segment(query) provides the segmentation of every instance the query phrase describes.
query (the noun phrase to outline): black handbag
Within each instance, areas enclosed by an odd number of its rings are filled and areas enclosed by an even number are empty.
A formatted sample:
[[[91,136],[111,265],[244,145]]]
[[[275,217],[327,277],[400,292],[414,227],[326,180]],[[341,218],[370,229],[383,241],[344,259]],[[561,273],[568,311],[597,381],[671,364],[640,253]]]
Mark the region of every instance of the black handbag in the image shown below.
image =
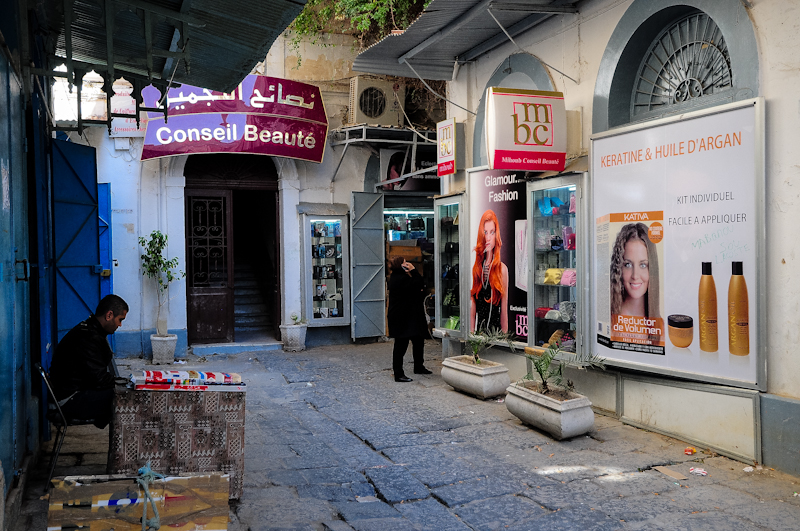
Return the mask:
[[[459,276],[459,268],[458,264],[451,266],[447,272],[444,278],[451,280],[457,280]]]
[[[445,252],[448,253],[458,253],[459,249],[459,245],[458,242],[446,242],[445,245]]]

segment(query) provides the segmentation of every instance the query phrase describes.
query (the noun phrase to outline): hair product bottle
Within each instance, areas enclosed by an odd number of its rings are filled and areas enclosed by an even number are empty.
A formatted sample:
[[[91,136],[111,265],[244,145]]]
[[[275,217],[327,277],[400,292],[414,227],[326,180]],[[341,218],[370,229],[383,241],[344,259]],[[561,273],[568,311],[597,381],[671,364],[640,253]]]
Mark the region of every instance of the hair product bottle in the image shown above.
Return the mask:
[[[731,354],[741,356],[749,355],[749,309],[747,288],[743,272],[743,263],[734,261],[732,265],[732,275],[730,281],[728,295],[728,325],[729,348]]]
[[[708,262],[702,262],[702,275],[700,280],[698,297],[699,309],[699,320],[700,350],[707,352],[716,352],[718,348],[717,292],[714,280],[712,274],[712,263]]]

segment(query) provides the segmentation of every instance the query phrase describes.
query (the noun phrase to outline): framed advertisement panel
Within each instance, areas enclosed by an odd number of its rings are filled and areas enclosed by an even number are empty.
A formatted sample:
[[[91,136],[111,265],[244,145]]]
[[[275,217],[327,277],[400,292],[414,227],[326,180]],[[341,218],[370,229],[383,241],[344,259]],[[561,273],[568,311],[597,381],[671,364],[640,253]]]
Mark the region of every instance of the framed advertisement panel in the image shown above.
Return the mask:
[[[704,381],[765,390],[766,384],[764,277],[764,99],[758,98],[612,131],[592,136],[591,176],[592,182],[593,255],[590,343],[610,364]]]
[[[528,339],[527,285],[528,271],[527,198],[525,172],[516,172],[505,170],[493,170],[473,169],[468,171],[469,222],[468,243],[469,249],[468,262],[463,265],[462,279],[466,284],[462,291],[467,295],[469,302],[465,309],[469,322],[468,332],[473,332],[477,329],[500,329],[516,336],[518,341],[526,343]],[[489,275],[483,272],[485,266]]]

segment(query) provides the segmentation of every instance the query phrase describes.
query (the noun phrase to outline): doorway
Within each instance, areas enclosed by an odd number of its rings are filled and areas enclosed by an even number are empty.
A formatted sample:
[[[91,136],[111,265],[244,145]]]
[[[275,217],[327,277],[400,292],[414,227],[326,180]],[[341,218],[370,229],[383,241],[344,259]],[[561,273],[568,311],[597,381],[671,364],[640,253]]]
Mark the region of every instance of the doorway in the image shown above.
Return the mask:
[[[234,272],[234,321],[236,342],[262,342],[275,340],[279,330],[277,321],[279,316],[276,306],[279,297],[278,276],[278,243],[277,216],[268,214],[275,209],[277,192],[261,190],[234,190],[233,194]]]
[[[280,239],[276,169],[270,158],[254,155],[191,155],[185,167],[186,191],[187,323],[189,344],[220,343],[262,343],[280,340],[278,326],[280,302],[279,254]]]

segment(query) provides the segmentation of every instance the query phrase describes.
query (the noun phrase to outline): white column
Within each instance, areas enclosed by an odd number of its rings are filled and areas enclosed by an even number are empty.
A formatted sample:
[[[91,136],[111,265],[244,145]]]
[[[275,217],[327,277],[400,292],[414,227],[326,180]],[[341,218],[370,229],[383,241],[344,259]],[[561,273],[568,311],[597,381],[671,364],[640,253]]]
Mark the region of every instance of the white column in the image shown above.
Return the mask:
[[[302,315],[302,288],[303,266],[300,236],[301,232],[300,219],[297,209],[300,197],[300,181],[295,161],[290,159],[273,158],[279,174],[280,242],[281,261],[280,265],[281,287],[281,324],[288,324],[292,322],[290,316],[293,312]]]

